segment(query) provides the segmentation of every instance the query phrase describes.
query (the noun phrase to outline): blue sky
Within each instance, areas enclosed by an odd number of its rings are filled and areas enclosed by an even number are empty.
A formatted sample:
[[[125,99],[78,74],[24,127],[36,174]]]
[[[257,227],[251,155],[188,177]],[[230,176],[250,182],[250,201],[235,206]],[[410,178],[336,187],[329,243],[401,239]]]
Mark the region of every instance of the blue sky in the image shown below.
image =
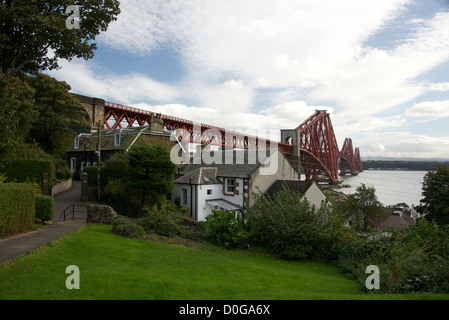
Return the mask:
[[[449,158],[449,0],[416,1],[412,0],[244,0],[121,0],[121,15],[97,39],[98,50],[92,60],[61,61],[61,69],[48,73],[70,84],[74,93],[102,98],[108,101],[240,131],[257,130],[261,133],[296,127],[317,109],[325,109],[329,111],[340,148],[346,137],[351,137],[355,146],[360,146],[361,156],[424,157]]]

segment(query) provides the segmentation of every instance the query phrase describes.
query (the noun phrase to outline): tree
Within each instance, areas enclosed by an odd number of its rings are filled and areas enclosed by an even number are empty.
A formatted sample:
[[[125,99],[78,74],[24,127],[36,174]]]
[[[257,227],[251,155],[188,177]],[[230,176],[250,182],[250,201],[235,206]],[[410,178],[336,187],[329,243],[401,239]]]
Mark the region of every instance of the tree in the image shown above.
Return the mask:
[[[106,31],[110,22],[114,21],[120,12],[118,0],[49,0],[45,1],[37,0],[0,0],[0,56],[1,70],[8,79],[18,73],[36,74],[40,71],[59,68],[58,59],[65,59],[70,60],[75,57],[87,60],[92,58],[96,45],[93,41],[102,31]],[[79,28],[67,28],[66,21],[73,12],[66,13],[68,5],[75,5],[79,10]],[[7,91],[7,87],[2,87],[3,91]]]
[[[45,152],[51,153],[64,153],[66,144],[64,138],[72,139],[74,132],[79,132],[89,130],[90,126],[88,121],[85,120],[86,114],[84,108],[80,102],[69,92],[71,88],[66,82],[59,81],[47,75],[39,74],[36,76],[26,76],[26,80],[35,91],[34,100],[34,108],[38,113],[33,122],[33,127],[30,132],[30,136],[40,145]]]
[[[154,204],[161,203],[162,199],[171,191],[177,166],[170,160],[170,151],[164,147],[151,145],[142,139],[132,147],[128,152],[129,168],[127,180],[129,186],[139,189],[141,192],[141,206],[143,207],[148,201]]]
[[[351,224],[354,229],[360,231],[368,231],[373,229],[388,218],[383,209],[383,205],[379,202],[377,197],[375,194],[375,187],[368,187],[364,184],[360,184],[362,185],[356,188],[356,193],[348,195],[347,199],[344,202],[342,211],[345,217]]]
[[[429,171],[425,176],[423,181],[422,194],[424,197],[421,201],[424,211],[426,219],[430,221],[434,221],[439,224],[449,224],[449,167],[440,164],[435,172]]]

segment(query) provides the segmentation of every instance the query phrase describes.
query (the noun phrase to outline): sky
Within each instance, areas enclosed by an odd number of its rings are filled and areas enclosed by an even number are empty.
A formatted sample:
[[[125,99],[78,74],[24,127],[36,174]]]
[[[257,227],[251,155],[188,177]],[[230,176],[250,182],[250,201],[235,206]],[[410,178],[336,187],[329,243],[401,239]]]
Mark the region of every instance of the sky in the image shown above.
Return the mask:
[[[121,0],[121,13],[96,40],[98,48],[92,60],[60,61],[61,69],[46,72],[59,80],[67,81],[74,93],[104,99],[108,101],[242,132],[276,133],[281,129],[294,129],[317,109],[329,112],[340,149],[348,136],[355,147],[359,147],[362,159],[370,156],[397,157],[449,158],[449,0],[202,0]]]

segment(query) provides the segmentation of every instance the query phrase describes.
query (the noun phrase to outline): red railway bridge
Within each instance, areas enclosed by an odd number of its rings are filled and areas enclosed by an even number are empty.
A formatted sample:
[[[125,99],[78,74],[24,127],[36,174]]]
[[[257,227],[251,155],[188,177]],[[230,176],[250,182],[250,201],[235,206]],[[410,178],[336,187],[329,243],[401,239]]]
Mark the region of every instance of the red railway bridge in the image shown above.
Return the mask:
[[[324,110],[316,110],[315,113],[294,129],[282,129],[280,142],[193,121],[134,108],[105,101],[104,118],[104,129],[113,129],[129,127],[144,126],[151,123],[152,118],[162,119],[164,129],[174,132],[178,139],[188,140],[189,142],[241,149],[278,148],[283,153],[290,156],[295,156],[299,158],[307,180],[314,180],[318,182],[334,184],[339,182],[338,176],[348,174],[354,175],[363,170],[361,161],[359,148],[353,149],[351,138],[346,138],[340,151],[338,147],[329,113]]]

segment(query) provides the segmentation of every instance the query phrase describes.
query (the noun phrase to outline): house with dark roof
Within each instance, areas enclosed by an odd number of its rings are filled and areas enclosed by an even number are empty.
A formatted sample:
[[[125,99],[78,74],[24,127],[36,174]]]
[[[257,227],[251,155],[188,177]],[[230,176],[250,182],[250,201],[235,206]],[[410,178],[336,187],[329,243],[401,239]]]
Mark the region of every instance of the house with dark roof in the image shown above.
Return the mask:
[[[323,201],[326,201],[327,198],[323,191],[319,188],[316,182],[311,180],[306,181],[304,180],[278,180],[272,184],[270,188],[266,191],[266,195],[273,197],[279,192],[286,188],[292,191],[300,194],[308,200],[310,204],[315,206],[316,208],[320,207]]]
[[[172,199],[179,198],[180,204],[188,208],[192,218],[198,221],[204,221],[208,215],[212,214],[212,210],[233,211],[240,215],[246,206],[253,204],[252,193],[265,192],[278,180],[299,180],[300,173],[278,149],[269,150],[209,150],[201,153],[195,154],[188,164],[183,169],[180,176],[175,181],[175,186],[172,192]]]
[[[101,156],[100,159],[102,164],[118,152],[126,152],[140,139],[146,139],[150,144],[167,146],[169,149],[177,142],[170,138],[170,132],[156,131],[151,130],[151,126],[142,126],[140,127],[124,128],[109,130],[102,130],[99,138],[98,132],[86,133],[77,134],[74,138],[73,144],[66,150],[66,156],[68,164],[71,169],[72,173],[82,172],[85,167],[92,166],[96,166],[98,161],[98,148],[100,143]]]

